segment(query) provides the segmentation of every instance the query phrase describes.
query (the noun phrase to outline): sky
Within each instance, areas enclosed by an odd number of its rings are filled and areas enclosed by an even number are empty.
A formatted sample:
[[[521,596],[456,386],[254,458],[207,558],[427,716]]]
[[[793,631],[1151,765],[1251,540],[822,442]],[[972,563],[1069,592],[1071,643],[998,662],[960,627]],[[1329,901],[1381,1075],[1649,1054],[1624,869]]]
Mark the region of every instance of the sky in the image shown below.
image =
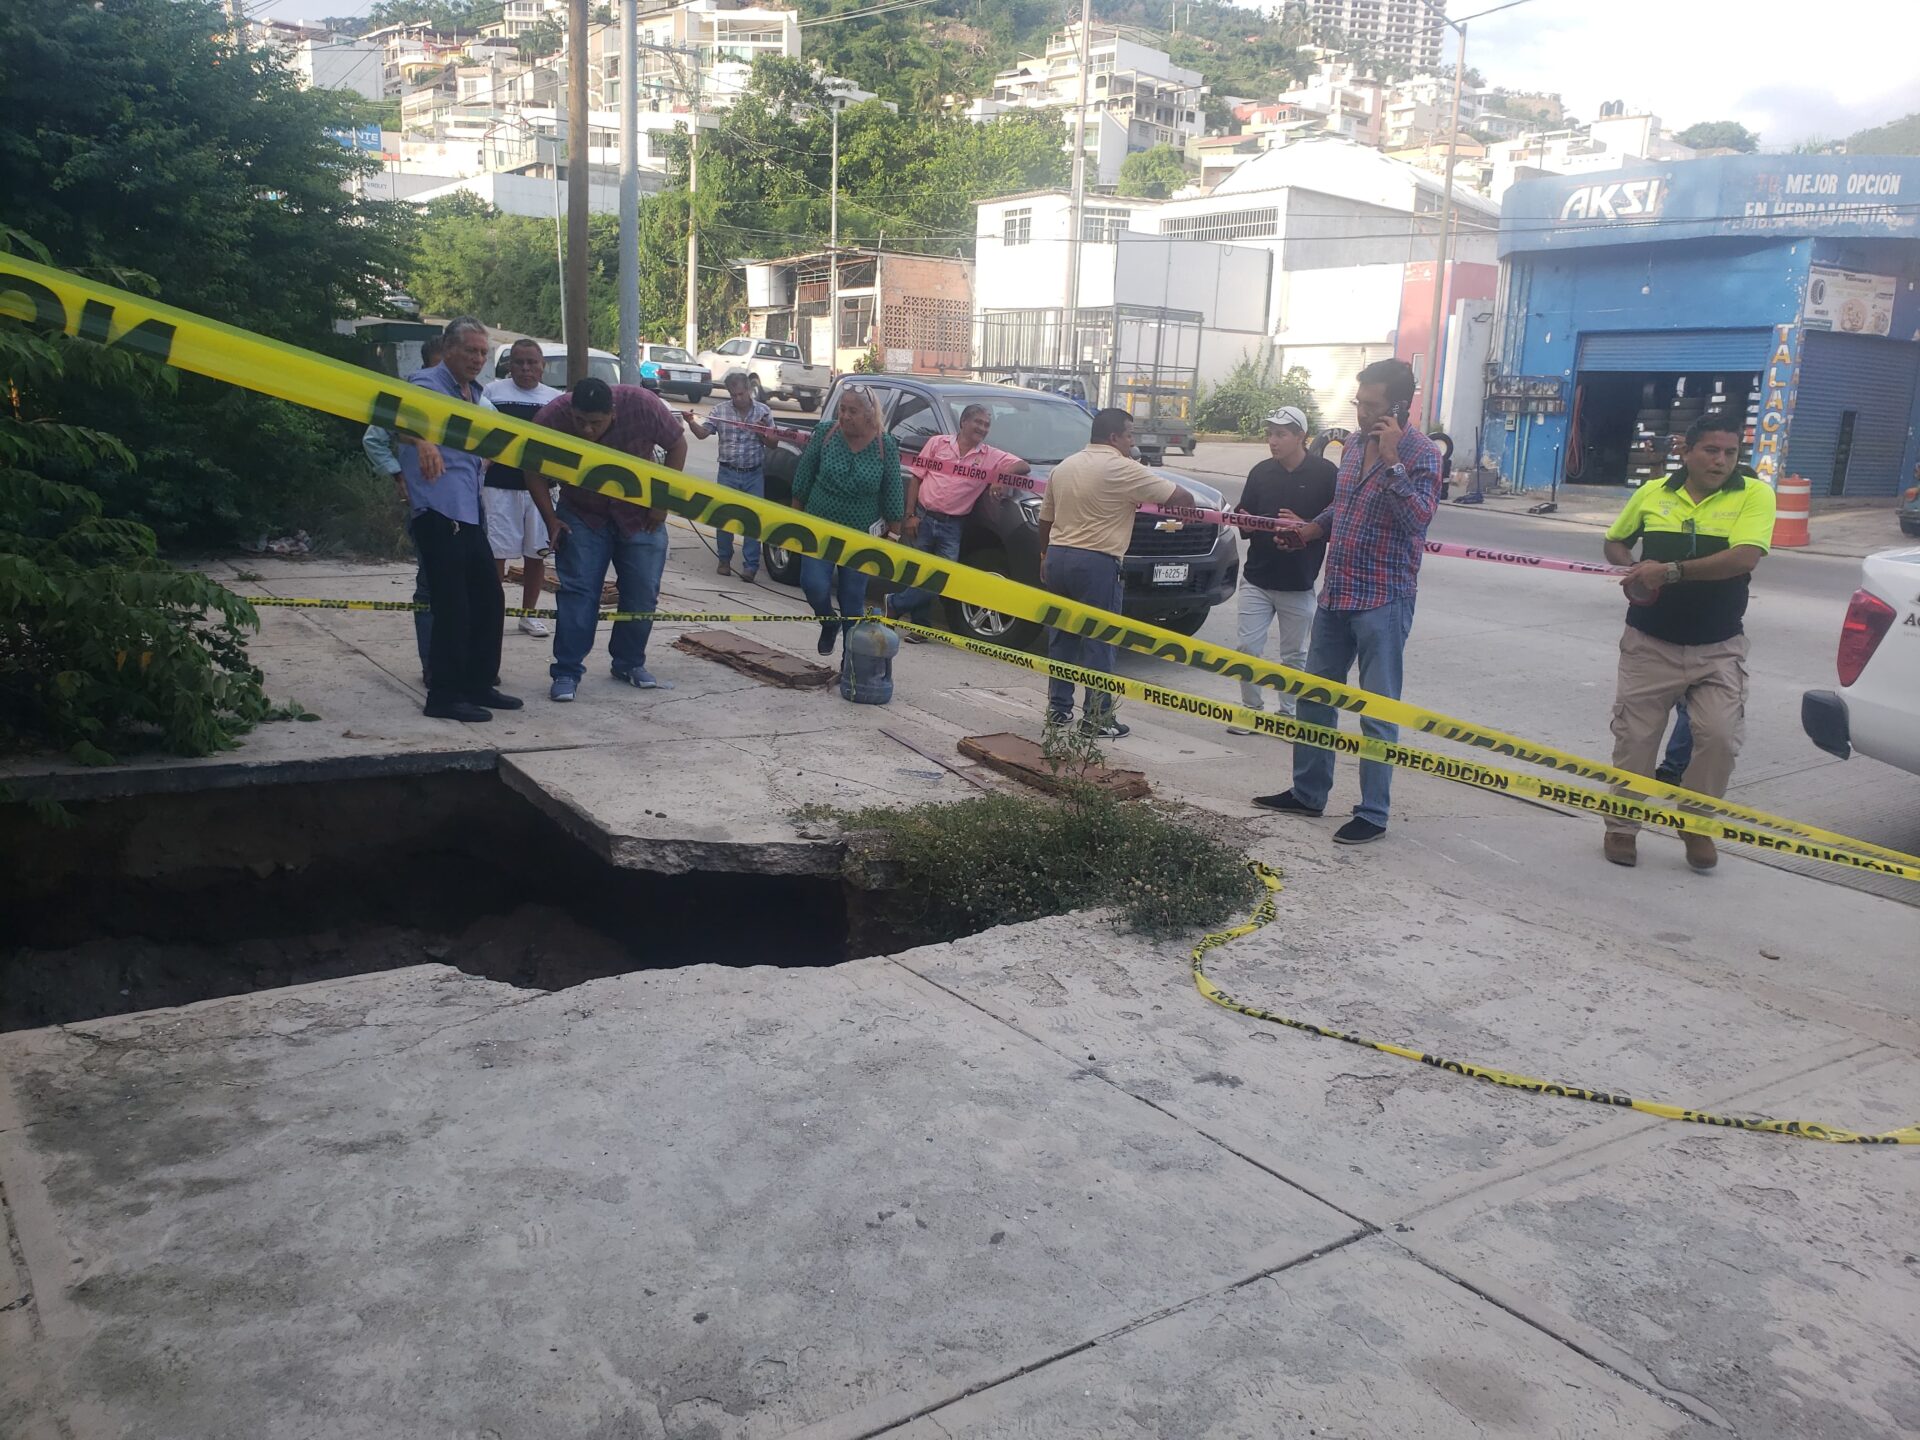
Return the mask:
[[[1492,85],[1559,92],[1579,119],[1592,119],[1604,100],[1623,99],[1629,112],[1650,110],[1675,131],[1701,120],[1734,119],[1760,134],[1763,147],[1784,146],[1812,137],[1831,139],[1920,110],[1920,0],[1555,0],[1528,0],[1525,4],[1470,24],[1467,60]],[[1501,0],[1447,0],[1450,16],[1463,20]]]

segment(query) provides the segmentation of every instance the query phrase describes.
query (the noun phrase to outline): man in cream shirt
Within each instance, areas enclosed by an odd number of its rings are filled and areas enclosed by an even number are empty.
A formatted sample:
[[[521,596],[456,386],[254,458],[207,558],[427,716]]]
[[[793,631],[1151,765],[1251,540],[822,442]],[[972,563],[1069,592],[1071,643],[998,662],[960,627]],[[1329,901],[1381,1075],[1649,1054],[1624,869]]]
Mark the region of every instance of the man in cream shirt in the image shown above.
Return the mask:
[[[1051,473],[1040,510],[1041,584],[1058,595],[1117,613],[1123,604],[1121,562],[1130,546],[1137,507],[1149,503],[1201,508],[1191,492],[1132,459],[1134,440],[1131,415],[1122,409],[1105,409],[1094,415],[1089,447],[1061,462]],[[1048,635],[1049,656],[1056,661],[1099,671],[1112,670],[1112,645],[1055,628]],[[1112,696],[1090,688],[1084,693],[1081,726],[1085,733],[1107,739],[1123,737],[1130,729],[1115,719]],[[1055,677],[1049,681],[1048,721],[1062,725],[1072,720],[1073,685]]]

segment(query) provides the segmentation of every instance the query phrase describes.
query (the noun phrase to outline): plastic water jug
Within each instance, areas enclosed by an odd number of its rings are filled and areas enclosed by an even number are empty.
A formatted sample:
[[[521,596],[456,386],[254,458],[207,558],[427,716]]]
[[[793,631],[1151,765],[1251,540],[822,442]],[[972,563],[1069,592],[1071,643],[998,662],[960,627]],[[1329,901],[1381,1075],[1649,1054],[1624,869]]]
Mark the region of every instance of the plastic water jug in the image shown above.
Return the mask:
[[[890,702],[893,692],[891,669],[893,659],[900,647],[899,637],[890,627],[871,619],[854,624],[844,636],[839,686],[842,697],[855,703],[885,704]]]

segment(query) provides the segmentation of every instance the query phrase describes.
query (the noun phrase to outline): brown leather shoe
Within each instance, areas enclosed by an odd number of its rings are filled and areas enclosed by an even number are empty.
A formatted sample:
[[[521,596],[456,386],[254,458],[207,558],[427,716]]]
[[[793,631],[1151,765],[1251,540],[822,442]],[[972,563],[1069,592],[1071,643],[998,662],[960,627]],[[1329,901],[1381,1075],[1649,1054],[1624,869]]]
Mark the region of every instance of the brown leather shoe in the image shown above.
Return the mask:
[[[1682,836],[1687,862],[1693,870],[1704,873],[1712,871],[1717,865],[1717,849],[1711,837],[1684,831]]]
[[[1603,841],[1603,852],[1608,862],[1631,868],[1637,864],[1636,836],[1632,832],[1610,831],[1605,834]]]

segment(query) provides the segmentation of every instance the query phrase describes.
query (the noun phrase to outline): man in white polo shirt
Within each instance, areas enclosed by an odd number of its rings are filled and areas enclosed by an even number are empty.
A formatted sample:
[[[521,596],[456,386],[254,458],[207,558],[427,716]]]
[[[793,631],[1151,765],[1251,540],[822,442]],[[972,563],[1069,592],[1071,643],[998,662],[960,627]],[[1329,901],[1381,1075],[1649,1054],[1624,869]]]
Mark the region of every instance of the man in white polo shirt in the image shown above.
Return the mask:
[[[489,466],[483,483],[488,541],[503,582],[509,561],[519,557],[523,563],[522,609],[538,609],[544,591],[545,555],[549,548],[547,532],[521,470],[495,463]],[[545,355],[539,342],[524,337],[513,344],[508,357],[508,376],[491,381],[484,390],[485,397],[502,413],[529,420],[538,410],[563,392],[543,382]],[[527,635],[544,636],[551,632],[538,617],[522,616],[518,628]]]
[[[1064,597],[1118,613],[1123,605],[1122,561],[1131,542],[1137,507],[1146,503],[1202,508],[1190,491],[1132,459],[1134,441],[1132,417],[1122,409],[1104,409],[1094,415],[1089,446],[1061,462],[1050,474],[1040,511],[1041,585]],[[1088,669],[1111,671],[1112,645],[1057,628],[1049,632],[1048,646],[1051,659]],[[1126,735],[1130,727],[1115,720],[1111,695],[1088,687],[1083,698],[1082,732],[1108,740]],[[1049,682],[1048,720],[1063,725],[1072,718],[1073,685],[1054,677]]]

